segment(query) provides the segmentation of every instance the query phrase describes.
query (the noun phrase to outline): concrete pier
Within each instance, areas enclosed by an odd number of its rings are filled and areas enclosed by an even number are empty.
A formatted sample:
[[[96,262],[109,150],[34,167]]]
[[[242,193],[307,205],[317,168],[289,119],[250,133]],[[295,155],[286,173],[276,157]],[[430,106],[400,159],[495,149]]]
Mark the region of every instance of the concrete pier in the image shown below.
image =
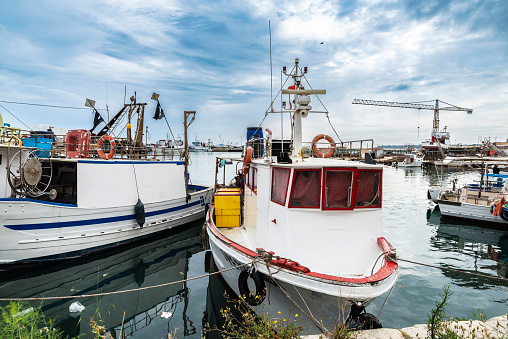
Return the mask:
[[[458,334],[460,338],[473,338],[477,339],[490,338],[508,338],[508,314],[501,316],[495,317],[485,321],[472,320],[466,321],[448,321],[445,326],[449,329]],[[420,339],[427,338],[427,324],[419,324],[413,326],[400,329],[394,329],[386,328],[361,331],[356,332],[353,338],[358,339]],[[312,335],[308,336],[303,336],[304,339],[317,339],[321,338],[325,339],[326,337],[322,335]]]

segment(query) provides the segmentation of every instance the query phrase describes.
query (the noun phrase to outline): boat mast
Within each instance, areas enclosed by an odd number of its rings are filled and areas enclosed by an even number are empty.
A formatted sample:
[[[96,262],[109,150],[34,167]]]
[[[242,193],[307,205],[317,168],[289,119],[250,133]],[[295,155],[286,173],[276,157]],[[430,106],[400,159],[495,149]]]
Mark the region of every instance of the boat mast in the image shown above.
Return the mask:
[[[303,146],[302,138],[302,118],[307,117],[312,107],[309,105],[311,101],[310,94],[326,94],[326,90],[319,90],[305,89],[301,84],[301,79],[307,71],[307,67],[305,67],[303,72],[300,72],[299,59],[295,58],[295,70],[294,74],[288,74],[294,79],[295,89],[283,89],[281,94],[294,94],[295,96],[294,102],[295,106],[294,115],[293,142],[293,147],[292,156],[294,157],[298,156],[300,150]]]

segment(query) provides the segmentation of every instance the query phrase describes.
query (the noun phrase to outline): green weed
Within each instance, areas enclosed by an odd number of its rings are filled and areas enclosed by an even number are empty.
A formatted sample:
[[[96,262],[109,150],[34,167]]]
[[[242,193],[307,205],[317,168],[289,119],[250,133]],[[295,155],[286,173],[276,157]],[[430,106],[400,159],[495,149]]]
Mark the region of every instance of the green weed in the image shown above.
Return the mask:
[[[59,339],[64,337],[58,329],[54,328],[52,321],[47,322],[41,310],[41,306],[33,309],[28,303],[12,302],[7,306],[0,308],[0,338],[20,338],[43,339]]]

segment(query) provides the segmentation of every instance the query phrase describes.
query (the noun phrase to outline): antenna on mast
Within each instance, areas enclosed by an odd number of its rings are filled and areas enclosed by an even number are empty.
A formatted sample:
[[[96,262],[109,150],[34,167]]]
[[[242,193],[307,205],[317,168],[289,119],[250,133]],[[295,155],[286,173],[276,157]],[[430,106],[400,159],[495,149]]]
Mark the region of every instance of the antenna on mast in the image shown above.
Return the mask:
[[[273,83],[272,66],[272,62],[271,43],[271,24],[269,19],[269,30],[270,48],[270,68],[271,92],[271,112],[273,112]]]

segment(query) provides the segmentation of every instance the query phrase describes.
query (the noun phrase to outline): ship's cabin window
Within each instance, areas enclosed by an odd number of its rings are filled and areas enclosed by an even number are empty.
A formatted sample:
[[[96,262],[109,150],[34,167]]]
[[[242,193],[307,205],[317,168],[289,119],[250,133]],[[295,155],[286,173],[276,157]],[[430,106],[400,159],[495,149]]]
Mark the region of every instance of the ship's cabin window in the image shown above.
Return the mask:
[[[286,194],[289,182],[289,179],[291,170],[284,168],[273,168],[272,177],[272,190],[271,199],[272,201],[285,206],[286,198]]]
[[[289,204],[289,207],[294,208],[320,208],[320,193],[321,173],[321,169],[309,169],[301,170],[295,169],[291,192],[291,196]]]
[[[353,182],[355,171],[355,169],[349,168],[342,169],[330,169],[324,171],[323,209],[352,209],[353,207],[352,203],[353,197]]]
[[[381,207],[381,171],[373,170],[358,170],[358,181],[356,193],[356,200],[355,207]]]
[[[257,191],[257,168],[253,167],[250,167],[248,172],[246,182],[247,180],[247,185],[255,194]]]

